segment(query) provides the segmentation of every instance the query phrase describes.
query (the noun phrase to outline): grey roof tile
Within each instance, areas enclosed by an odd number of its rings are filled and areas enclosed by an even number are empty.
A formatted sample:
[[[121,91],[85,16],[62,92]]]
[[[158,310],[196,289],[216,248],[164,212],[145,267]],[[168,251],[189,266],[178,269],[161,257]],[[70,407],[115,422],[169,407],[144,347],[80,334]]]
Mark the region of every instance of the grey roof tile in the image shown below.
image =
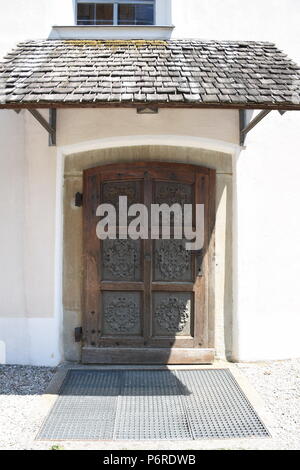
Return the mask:
[[[206,103],[218,103],[220,101],[218,96],[214,94],[209,94],[205,95],[202,95],[203,102]]]
[[[17,102],[23,99],[25,95],[10,94],[6,99],[7,102]]]
[[[122,93],[121,96],[121,101],[132,101],[133,99],[133,93]]]
[[[198,102],[200,99],[200,95],[195,93],[196,94],[184,94],[184,97],[187,102]]]
[[[174,95],[173,94],[169,95],[169,100],[172,102],[179,102],[184,101],[184,96],[182,94],[178,94]]]
[[[134,100],[137,101],[145,101],[146,99],[146,94],[141,93],[138,93],[134,94]]]
[[[33,41],[22,42],[0,63],[0,83],[1,107],[14,104],[37,104],[41,102],[64,103],[94,103],[151,102],[181,104],[231,106],[285,106],[299,109],[300,80],[299,67],[291,61],[271,43],[260,42],[184,40],[155,41],[149,40],[136,41],[86,40],[45,40]]]

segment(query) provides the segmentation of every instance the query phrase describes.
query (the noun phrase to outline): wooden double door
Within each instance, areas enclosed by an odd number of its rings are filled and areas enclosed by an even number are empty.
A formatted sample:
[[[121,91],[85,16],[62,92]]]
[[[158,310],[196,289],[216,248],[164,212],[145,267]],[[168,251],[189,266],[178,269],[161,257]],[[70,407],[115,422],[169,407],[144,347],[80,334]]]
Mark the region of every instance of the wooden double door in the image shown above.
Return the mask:
[[[191,165],[162,163],[139,162],[132,164],[117,164],[89,169],[84,172],[84,202],[83,206],[84,238],[84,286],[82,363],[130,364],[211,363],[214,355],[212,340],[213,307],[209,300],[212,280],[215,174],[213,170]],[[204,247],[200,250],[188,251],[185,246],[187,239],[172,239],[172,229],[170,239],[151,239],[151,204],[166,204],[170,206],[176,203],[183,208],[184,204],[204,204]],[[97,234],[97,225],[100,219],[96,214],[98,206],[103,203],[112,205],[118,209],[119,196],[127,196],[128,205],[143,203],[149,211],[149,230],[147,238],[134,240],[130,238],[119,239],[118,210],[117,215],[117,239],[100,240]],[[133,217],[128,217],[128,224],[132,221]],[[195,229],[195,210],[193,224]]]

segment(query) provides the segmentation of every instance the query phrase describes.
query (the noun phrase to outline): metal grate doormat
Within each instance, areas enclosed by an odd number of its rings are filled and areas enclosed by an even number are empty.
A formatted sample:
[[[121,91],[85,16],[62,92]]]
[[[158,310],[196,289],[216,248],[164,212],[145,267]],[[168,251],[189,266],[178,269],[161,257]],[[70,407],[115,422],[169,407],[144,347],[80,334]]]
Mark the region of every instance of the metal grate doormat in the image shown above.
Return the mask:
[[[235,380],[230,371],[225,369],[194,370],[72,370],[68,372],[55,403],[37,438],[41,440],[147,440],[178,439],[182,440],[260,437],[268,437],[269,433]]]

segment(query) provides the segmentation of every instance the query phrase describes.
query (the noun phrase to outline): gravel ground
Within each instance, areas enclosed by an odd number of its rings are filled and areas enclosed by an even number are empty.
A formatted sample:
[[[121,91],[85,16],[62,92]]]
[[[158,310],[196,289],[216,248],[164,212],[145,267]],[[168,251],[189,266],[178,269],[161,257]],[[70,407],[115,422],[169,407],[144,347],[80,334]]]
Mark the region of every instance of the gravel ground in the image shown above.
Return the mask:
[[[32,447],[32,443],[45,416],[44,403],[43,405],[42,395],[55,373],[55,369],[40,367],[18,366],[0,366],[0,449],[27,449]]]
[[[300,449],[300,359],[296,360],[256,363],[249,363],[235,364],[262,398],[265,403],[267,409],[271,412],[274,423],[271,440],[258,439],[250,439],[246,441],[223,441],[218,444],[208,441],[194,441],[190,443],[174,441],[142,444],[133,441],[128,449],[142,448],[155,449],[208,449],[212,448],[229,449],[262,449],[266,448],[281,449]],[[34,442],[35,437],[49,410],[49,402],[42,396],[55,373],[55,369],[39,367],[19,366],[0,366],[0,449],[50,449],[55,442]],[[66,449],[108,449],[126,448],[123,443],[114,442],[110,443],[74,442],[62,442],[61,445]]]
[[[262,398],[266,406],[272,413],[275,423],[276,429],[273,433],[274,445],[284,449],[300,449],[300,359],[287,361],[276,361],[260,363],[245,363],[237,364],[238,367],[247,378],[251,384]]]

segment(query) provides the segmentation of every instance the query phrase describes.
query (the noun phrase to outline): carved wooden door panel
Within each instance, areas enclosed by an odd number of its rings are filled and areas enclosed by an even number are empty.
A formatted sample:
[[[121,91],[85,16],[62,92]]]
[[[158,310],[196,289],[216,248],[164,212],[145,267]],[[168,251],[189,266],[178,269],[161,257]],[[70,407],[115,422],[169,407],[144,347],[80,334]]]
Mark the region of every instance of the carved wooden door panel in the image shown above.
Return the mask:
[[[166,363],[194,363],[209,362],[213,360],[212,328],[213,304],[209,305],[209,292],[212,288],[212,269],[214,214],[214,171],[196,166],[164,163],[138,163],[133,164],[109,165],[84,171],[84,312],[82,361],[86,363],[121,363],[125,364]],[[96,234],[96,228],[100,218],[95,215],[100,203],[109,203],[118,208],[119,196],[127,196],[128,204],[144,203],[151,215],[151,204],[193,204],[205,204],[205,241],[202,251],[186,251],[184,240],[170,239],[151,239],[151,223],[149,223],[149,237],[143,240],[120,239],[100,241]],[[117,216],[117,236],[122,228],[118,224]]]

